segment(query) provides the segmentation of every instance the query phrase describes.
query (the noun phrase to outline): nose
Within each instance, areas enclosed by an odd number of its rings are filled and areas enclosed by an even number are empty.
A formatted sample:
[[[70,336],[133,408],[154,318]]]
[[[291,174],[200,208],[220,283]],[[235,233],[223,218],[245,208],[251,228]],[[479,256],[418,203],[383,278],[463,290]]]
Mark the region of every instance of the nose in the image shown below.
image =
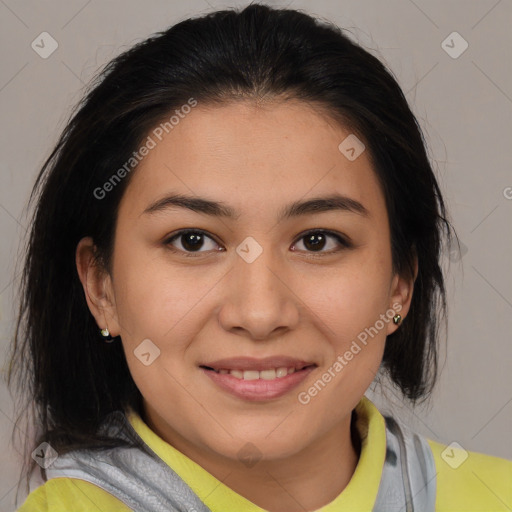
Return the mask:
[[[227,331],[243,335],[251,339],[260,341],[282,336],[286,331],[294,329],[298,324],[300,316],[299,304],[300,300],[293,290],[293,278],[289,269],[268,251],[264,250],[257,259],[250,263],[237,256],[232,271],[228,273],[222,305],[218,313],[220,325]]]

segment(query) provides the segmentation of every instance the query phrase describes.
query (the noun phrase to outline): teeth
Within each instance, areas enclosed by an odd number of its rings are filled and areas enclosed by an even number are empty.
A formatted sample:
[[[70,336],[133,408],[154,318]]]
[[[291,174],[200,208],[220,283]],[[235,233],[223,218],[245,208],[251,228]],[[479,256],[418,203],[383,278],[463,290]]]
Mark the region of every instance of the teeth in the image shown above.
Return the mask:
[[[268,369],[270,370],[266,370],[259,372],[259,374],[260,378],[264,380],[272,380],[276,378],[276,370],[274,369]]]
[[[278,368],[276,372],[276,377],[280,377],[279,378],[286,376],[288,373],[288,369],[285,367],[280,367],[282,368]]]
[[[265,380],[273,380],[276,378],[281,378],[286,376],[295,372],[295,368],[278,367],[280,368],[262,370],[264,371],[250,370],[235,370],[221,369],[217,371],[217,373],[224,374],[230,373],[233,376],[239,379],[250,380],[262,379]]]

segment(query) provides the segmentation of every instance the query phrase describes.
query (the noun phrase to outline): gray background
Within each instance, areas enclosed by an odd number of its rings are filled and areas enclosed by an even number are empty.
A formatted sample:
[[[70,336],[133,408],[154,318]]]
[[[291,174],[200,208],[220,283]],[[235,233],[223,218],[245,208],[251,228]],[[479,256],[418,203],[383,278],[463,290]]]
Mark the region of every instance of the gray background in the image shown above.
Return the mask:
[[[463,257],[459,260],[454,252],[447,254],[449,311],[448,350],[441,354],[442,375],[429,406],[413,409],[397,398],[396,390],[389,387],[368,395],[383,409],[389,408],[422,434],[446,444],[456,441],[467,450],[478,451],[512,459],[512,371],[512,288],[511,257],[512,171],[512,72],[512,2],[508,0],[422,0],[352,0],[294,1],[266,3],[302,9],[330,20],[351,32],[353,38],[385,63],[395,74],[424,130],[430,154],[454,224],[463,244]],[[83,88],[98,68],[134,43],[189,16],[246,3],[198,0],[184,2],[157,0],[146,1],[50,0],[45,2],[0,0],[1,57],[0,94],[3,136],[0,143],[0,357],[3,377],[6,373],[5,357],[14,326],[15,263],[28,222],[23,210],[36,173],[52,149],[73,105],[82,97]],[[3,458],[0,468],[0,511],[12,511],[20,458],[10,445],[13,422],[13,401],[3,381],[0,385],[0,442]],[[60,46],[51,56],[44,60],[30,46],[42,31],[49,32]],[[440,44],[456,30],[470,45],[457,59],[449,56]],[[458,50],[461,44],[448,40],[448,44]]]

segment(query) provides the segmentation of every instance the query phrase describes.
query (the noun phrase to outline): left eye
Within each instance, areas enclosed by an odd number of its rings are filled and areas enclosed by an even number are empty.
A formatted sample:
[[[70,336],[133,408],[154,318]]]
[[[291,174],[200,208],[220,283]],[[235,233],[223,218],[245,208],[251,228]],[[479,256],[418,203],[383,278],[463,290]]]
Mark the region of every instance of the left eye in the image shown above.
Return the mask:
[[[299,238],[299,241],[304,239],[303,245],[312,249],[313,250],[307,250],[307,252],[317,253],[315,252],[330,253],[337,252],[341,249],[336,249],[336,245],[341,246],[345,248],[350,247],[350,243],[341,236],[337,234],[326,231],[316,230],[318,231],[310,231]],[[334,250],[324,251],[320,251],[326,247],[326,242],[329,238],[335,240]]]
[[[176,252],[184,252],[186,256],[194,256],[197,252],[207,252],[211,250],[221,251],[223,249],[215,249],[218,245],[213,239],[204,232],[200,230],[185,230],[177,233],[164,242],[170,249]],[[304,240],[303,244],[306,248],[306,252],[315,253],[319,252],[326,253],[330,253],[337,252],[336,245],[344,247],[350,247],[350,243],[340,235],[326,231],[320,230],[314,230],[301,235],[297,242]],[[328,239],[335,239],[334,250],[324,251]],[[204,248],[205,239],[210,240],[214,246],[203,251],[199,250]],[[173,243],[177,240],[181,240],[181,248],[176,248]]]

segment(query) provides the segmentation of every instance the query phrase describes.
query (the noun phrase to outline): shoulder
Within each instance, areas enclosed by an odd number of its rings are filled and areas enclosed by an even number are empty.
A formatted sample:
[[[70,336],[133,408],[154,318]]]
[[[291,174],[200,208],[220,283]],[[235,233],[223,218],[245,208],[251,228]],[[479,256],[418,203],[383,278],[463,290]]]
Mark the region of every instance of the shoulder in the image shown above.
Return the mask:
[[[71,510],[74,512],[110,511],[115,512],[131,512],[131,509],[106,491],[95,485],[83,480],[72,478],[54,478],[49,480],[31,492],[17,512],[67,512]]]
[[[445,445],[435,441],[428,440],[435,462],[437,474],[437,487],[436,510],[440,512],[449,512],[462,511],[466,512],[486,510],[488,512],[509,511],[512,507],[512,461],[493,456],[467,451],[458,445]]]

